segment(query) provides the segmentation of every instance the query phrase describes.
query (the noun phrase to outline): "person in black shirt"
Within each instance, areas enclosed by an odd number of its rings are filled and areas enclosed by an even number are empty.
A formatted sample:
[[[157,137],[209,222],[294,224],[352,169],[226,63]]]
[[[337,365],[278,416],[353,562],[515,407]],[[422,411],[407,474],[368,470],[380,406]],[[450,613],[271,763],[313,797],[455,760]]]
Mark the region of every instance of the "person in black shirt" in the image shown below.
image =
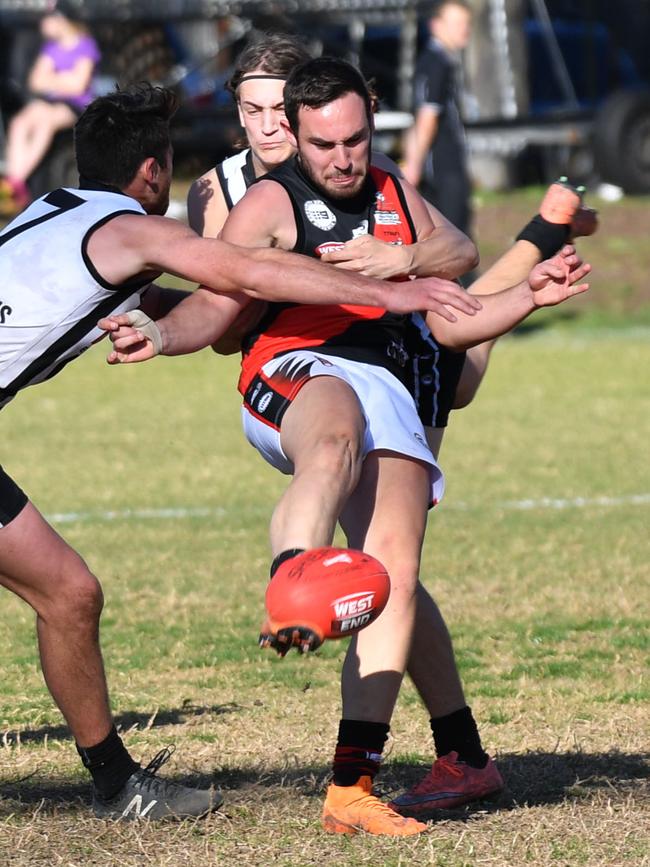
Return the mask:
[[[468,172],[464,134],[459,111],[457,90],[458,54],[469,43],[471,22],[471,10],[465,0],[444,0],[434,6],[429,23],[431,40],[418,59],[416,68],[414,93],[415,123],[406,136],[403,172],[406,179],[419,189],[422,196],[436,206],[444,216],[465,233],[470,235],[471,213],[471,184]]]

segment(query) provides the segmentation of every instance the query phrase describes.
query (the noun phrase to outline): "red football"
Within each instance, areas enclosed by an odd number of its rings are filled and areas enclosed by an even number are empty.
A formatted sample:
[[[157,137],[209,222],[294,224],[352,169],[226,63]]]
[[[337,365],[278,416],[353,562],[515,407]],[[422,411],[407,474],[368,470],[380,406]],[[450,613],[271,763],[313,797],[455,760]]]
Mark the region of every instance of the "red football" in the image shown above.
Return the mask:
[[[354,634],[375,620],[386,606],[390,593],[390,581],[387,572],[378,560],[360,551],[341,548],[324,547],[305,551],[282,564],[269,584],[266,593],[266,606],[269,626],[274,633],[315,633],[316,647],[324,639],[336,639]]]

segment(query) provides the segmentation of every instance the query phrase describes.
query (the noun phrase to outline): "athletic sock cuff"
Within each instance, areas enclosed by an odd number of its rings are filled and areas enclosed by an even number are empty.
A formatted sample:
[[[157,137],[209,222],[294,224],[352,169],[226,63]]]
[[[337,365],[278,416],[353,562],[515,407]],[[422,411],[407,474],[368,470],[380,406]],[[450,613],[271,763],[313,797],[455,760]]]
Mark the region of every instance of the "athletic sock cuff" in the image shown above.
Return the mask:
[[[542,260],[548,259],[557,253],[570,238],[570,226],[565,224],[557,224],[549,222],[538,213],[522,230],[516,237],[516,241],[523,240],[530,242],[540,250]]]
[[[276,556],[272,562],[270,569],[270,578],[273,578],[279,567],[288,560],[304,552],[305,549],[299,548],[295,548],[291,549],[287,549]]]

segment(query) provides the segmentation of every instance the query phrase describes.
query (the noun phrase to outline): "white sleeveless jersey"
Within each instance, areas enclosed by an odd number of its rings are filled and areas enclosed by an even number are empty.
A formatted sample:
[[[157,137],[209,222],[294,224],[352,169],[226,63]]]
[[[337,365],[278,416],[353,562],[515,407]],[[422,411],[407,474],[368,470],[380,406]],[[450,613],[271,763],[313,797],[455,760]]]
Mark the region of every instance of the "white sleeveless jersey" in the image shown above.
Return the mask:
[[[40,382],[54,375],[68,362],[79,355],[105,334],[96,325],[100,317],[133,309],[139,305],[141,293],[148,287],[150,281],[134,280],[122,285],[111,285],[97,273],[87,255],[87,243],[93,231],[117,215],[127,213],[146,213],[140,204],[130,197],[115,192],[94,190],[58,189],[35,201],[0,233],[0,409],[23,387]]]
[[[252,160],[252,154],[249,148],[228,158],[216,166],[216,172],[228,210],[232,209],[244,195],[249,187],[255,180],[255,175]]]

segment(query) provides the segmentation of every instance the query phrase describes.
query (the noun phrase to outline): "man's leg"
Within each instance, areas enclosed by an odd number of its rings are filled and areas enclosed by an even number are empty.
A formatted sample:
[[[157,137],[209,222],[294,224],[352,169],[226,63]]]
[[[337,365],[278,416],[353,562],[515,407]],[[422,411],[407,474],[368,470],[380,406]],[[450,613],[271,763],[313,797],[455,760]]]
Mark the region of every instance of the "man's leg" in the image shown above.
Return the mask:
[[[408,791],[391,802],[391,806],[402,815],[426,818],[440,809],[449,809],[498,793],[504,785],[496,765],[483,749],[478,729],[470,708],[466,704],[449,633],[437,605],[423,586],[419,583],[417,597],[417,613],[408,671],[428,712],[437,758],[424,778]]]
[[[427,827],[421,823],[404,820],[372,794],[372,781],[377,772],[392,713],[409,655],[416,612],[416,584],[430,488],[429,469],[426,465],[390,452],[373,452],[366,457],[360,482],[345,507],[341,521],[351,547],[362,549],[381,561],[391,577],[391,594],[387,606],[376,621],[353,638],[347,653],[342,676],[343,710],[334,762],[334,779],[328,791],[323,813],[324,828],[335,833],[351,833],[358,829],[373,833],[399,836],[417,834]]]
[[[345,381],[331,376],[320,376],[308,381],[302,388],[283,417],[281,429],[281,443],[283,450],[294,466],[293,478],[274,510],[270,529],[272,550],[275,558],[288,549],[308,549],[331,544],[340,511],[356,485],[361,471],[361,453],[365,428],[365,420],[355,393]]]
[[[98,637],[99,619],[103,604],[102,592],[98,582],[79,555],[49,526],[32,504],[28,503],[18,516],[0,531],[0,582],[27,602],[36,611],[38,639],[43,673],[50,692],[65,718],[76,741],[83,748],[103,741],[112,727],[106,684]]]
[[[271,579],[284,563],[305,550],[331,545],[340,510],[356,484],[361,470],[361,457],[365,426],[365,419],[355,392],[345,381],[333,376],[320,375],[308,380],[296,395],[282,419],[280,444],[285,455],[293,465],[293,478],[276,506],[271,520],[270,533],[273,556],[270,572]],[[306,650],[313,648],[315,636],[300,628],[288,626],[276,631],[266,620],[261,629],[259,641],[261,647],[271,647],[283,655],[294,645]]]
[[[91,773],[95,786],[95,812],[114,818],[147,815],[151,818],[204,814],[220,803],[221,798],[208,791],[193,790],[153,778],[156,768],[142,770],[128,753],[114,727],[109,708],[108,693],[99,643],[99,620],[103,603],[101,587],[82,559],[47,523],[29,501],[13,519],[0,529],[0,583],[21,597],[36,611],[38,640],[42,669],[48,687],[71,730],[84,764]],[[12,482],[3,473],[0,482],[11,491]]]

